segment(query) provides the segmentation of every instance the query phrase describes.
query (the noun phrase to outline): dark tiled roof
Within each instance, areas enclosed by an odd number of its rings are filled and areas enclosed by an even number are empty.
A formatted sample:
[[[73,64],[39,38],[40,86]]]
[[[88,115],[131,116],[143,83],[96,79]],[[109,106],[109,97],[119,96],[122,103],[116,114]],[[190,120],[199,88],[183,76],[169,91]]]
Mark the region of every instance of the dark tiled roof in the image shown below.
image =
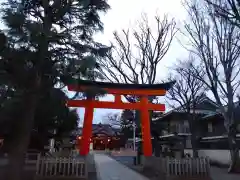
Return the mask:
[[[116,133],[112,127],[108,124],[93,124],[93,134],[98,133],[106,134],[112,136],[116,134]]]
[[[197,104],[196,110],[201,110],[199,111],[204,110],[202,111],[206,110],[209,112],[202,112],[202,114],[206,114],[206,117],[207,115],[208,117],[209,113],[211,113],[215,112],[217,108],[217,104],[209,98],[208,97],[204,97],[200,102],[199,100],[198,106]],[[160,117],[157,119],[160,120],[164,118],[166,118],[166,116],[169,116],[174,113],[178,114],[182,114],[186,113],[182,108],[181,106],[178,107],[164,114]],[[210,106],[205,108],[204,105],[208,105],[206,104],[210,105]],[[211,105],[213,107],[210,107]],[[210,112],[211,110],[213,112]]]
[[[234,108],[234,113],[236,117],[240,117],[240,102],[238,101],[236,102],[234,102],[235,110]],[[203,119],[205,119],[219,115],[221,115],[221,113],[217,111],[218,112],[213,112],[203,117]],[[225,107],[227,107],[226,105]]]
[[[167,90],[171,88],[175,82],[174,81],[165,83],[157,84],[128,84],[120,83],[102,82],[97,81],[79,80],[77,81],[73,79],[72,84],[72,85],[76,85],[80,84],[86,86],[93,86],[101,88],[110,88],[127,89],[135,89],[133,88],[142,89],[165,89]]]
[[[105,134],[111,136],[117,135],[119,133],[120,129],[111,127],[109,124],[104,124],[98,123],[100,124],[93,124],[92,127],[92,133],[95,134]],[[74,135],[80,135],[82,134],[82,130],[83,128],[81,127],[79,128],[73,132],[71,133]]]
[[[218,112],[212,112],[208,114],[207,115],[202,117],[202,119],[208,119],[208,118],[221,114]]]

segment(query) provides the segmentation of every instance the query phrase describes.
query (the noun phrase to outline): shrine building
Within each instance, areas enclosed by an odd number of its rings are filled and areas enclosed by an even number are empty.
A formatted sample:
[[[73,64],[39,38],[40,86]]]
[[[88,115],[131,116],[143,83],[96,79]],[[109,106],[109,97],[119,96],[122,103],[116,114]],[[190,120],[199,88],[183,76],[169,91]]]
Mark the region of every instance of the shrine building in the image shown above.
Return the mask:
[[[93,124],[92,127],[92,135],[91,139],[90,148],[94,150],[104,150],[108,149],[112,150],[115,149],[119,149],[124,146],[123,138],[119,131],[121,131],[117,128],[114,128],[112,127],[108,124],[104,124],[98,123],[100,124]],[[73,138],[76,139],[75,144],[77,148],[81,147],[82,133],[82,127],[79,127],[73,134]]]

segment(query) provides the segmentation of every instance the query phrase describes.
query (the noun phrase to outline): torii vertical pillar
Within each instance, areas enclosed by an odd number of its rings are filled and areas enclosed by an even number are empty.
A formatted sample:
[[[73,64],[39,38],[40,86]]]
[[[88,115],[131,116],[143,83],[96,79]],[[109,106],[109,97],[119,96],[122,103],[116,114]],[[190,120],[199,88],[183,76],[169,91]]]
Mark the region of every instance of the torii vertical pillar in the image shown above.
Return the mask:
[[[148,102],[148,97],[146,96],[142,96],[140,101],[141,105],[141,115],[142,133],[143,151],[144,156],[152,156],[152,145],[151,138],[150,121],[149,115]]]
[[[94,108],[93,104],[92,99],[89,99],[86,106],[84,116],[83,130],[82,135],[81,145],[80,151],[80,155],[85,156],[89,153],[90,144],[91,140],[92,132],[92,124],[93,118]]]

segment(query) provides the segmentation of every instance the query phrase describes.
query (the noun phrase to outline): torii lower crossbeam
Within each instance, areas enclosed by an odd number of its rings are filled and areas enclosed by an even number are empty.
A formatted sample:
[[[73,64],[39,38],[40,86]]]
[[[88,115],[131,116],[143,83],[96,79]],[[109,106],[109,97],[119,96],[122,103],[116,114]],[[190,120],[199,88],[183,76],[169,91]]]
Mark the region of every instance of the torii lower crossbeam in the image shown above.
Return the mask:
[[[113,102],[107,102],[92,100],[92,104],[94,107],[95,108],[112,109],[126,109],[137,110],[141,110],[142,103],[138,102],[137,103],[133,103]],[[88,102],[88,100],[69,100],[67,103],[68,106],[73,107],[86,107],[86,105]],[[163,104],[155,104],[147,103],[145,108],[149,110],[160,111],[165,111],[165,105]]]

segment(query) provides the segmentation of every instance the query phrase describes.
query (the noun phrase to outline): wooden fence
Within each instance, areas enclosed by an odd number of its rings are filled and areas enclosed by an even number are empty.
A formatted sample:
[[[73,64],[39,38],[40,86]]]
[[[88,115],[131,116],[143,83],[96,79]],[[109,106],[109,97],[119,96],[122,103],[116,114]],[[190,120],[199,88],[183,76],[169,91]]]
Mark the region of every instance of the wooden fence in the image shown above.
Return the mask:
[[[155,173],[164,175],[169,176],[206,176],[210,176],[209,172],[210,170],[209,158],[184,158],[180,159],[172,158],[150,157],[148,157],[144,159],[143,164],[144,168],[149,171],[149,170],[153,170]]]
[[[85,160],[81,159],[74,158],[70,157],[42,157],[38,160],[37,167],[36,175],[37,177],[46,178],[64,178],[68,179],[73,178],[78,178],[87,179],[88,175],[87,167],[86,162]]]
[[[181,159],[167,158],[163,158],[162,161],[162,166],[165,171],[167,176],[209,176],[209,173],[210,167],[208,158],[185,158]]]

